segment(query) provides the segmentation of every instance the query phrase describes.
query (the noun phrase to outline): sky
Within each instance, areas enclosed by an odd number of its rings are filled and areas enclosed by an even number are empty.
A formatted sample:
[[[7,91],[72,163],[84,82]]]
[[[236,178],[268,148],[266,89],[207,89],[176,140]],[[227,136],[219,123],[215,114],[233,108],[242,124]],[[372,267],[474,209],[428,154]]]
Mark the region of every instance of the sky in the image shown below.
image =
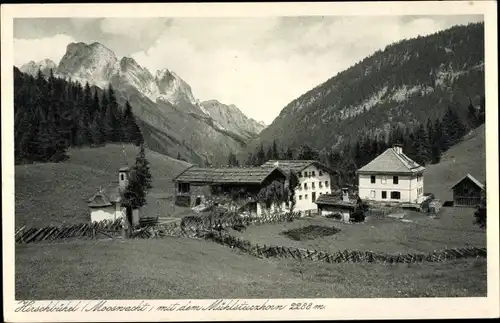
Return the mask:
[[[215,99],[227,105],[234,104],[248,116],[269,124],[289,102],[380,49],[400,40],[427,35],[460,24],[483,21],[483,16],[462,15],[458,16],[336,16],[225,18],[19,18],[14,20],[14,62],[17,67],[25,63],[49,58],[57,64],[65,53],[67,45],[72,42],[99,42],[111,49],[120,58],[127,55],[154,74],[161,69],[166,68],[174,72],[191,85],[194,96],[201,101]]]

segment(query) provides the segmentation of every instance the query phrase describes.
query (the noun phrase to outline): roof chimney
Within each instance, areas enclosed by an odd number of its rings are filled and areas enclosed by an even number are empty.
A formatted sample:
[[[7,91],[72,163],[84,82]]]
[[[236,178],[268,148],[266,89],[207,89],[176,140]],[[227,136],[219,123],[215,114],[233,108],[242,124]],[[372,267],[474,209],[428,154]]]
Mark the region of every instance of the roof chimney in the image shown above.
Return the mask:
[[[393,150],[398,154],[402,154],[403,152],[403,150],[402,145],[398,144],[394,144],[396,145],[393,145]]]

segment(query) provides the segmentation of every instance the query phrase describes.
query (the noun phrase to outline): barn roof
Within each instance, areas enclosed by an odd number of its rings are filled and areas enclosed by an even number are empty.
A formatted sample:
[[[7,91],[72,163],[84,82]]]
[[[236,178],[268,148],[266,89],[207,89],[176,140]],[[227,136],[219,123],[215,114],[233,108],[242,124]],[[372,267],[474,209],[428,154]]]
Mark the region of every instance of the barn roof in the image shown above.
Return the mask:
[[[320,196],[316,199],[315,203],[319,205],[327,205],[343,207],[349,208],[353,208],[357,205],[356,200],[351,199],[348,201],[344,201],[338,196],[331,194],[324,194]]]
[[[178,182],[201,183],[215,183],[238,184],[260,184],[270,175],[274,172],[279,172],[284,178],[287,175],[279,168],[275,167],[271,169],[259,167],[241,168],[201,168],[192,166],[173,179],[173,181]]]
[[[467,175],[462,178],[451,187],[452,190],[454,188],[464,180],[468,178],[469,179],[476,185],[480,188],[483,189],[484,189],[484,184],[482,183],[471,175],[471,174],[468,173]]]
[[[425,168],[417,163],[401,152],[397,152],[397,150],[393,148],[388,148],[387,150],[374,159],[369,163],[363,167],[358,170],[358,172],[365,172],[370,173],[374,172],[387,173],[416,173],[425,170]]]
[[[336,173],[336,172],[318,161],[314,160],[270,160],[260,166],[266,168],[278,167],[282,169],[289,174],[290,171],[299,172],[304,169],[311,165],[313,165],[331,174]]]
[[[121,198],[120,191],[118,183],[112,183],[107,186],[98,190],[92,197],[87,200],[89,207],[99,207],[110,206],[116,203],[121,202]]]

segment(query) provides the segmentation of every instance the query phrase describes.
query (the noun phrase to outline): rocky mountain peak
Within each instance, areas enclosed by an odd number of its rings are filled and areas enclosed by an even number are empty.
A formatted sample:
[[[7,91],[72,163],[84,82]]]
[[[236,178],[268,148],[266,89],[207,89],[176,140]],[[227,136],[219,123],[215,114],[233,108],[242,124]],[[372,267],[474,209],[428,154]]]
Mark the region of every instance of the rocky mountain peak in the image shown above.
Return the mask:
[[[29,63],[24,64],[20,67],[20,71],[35,76],[37,75],[39,70],[41,71],[43,75],[47,76],[50,74],[50,70],[55,70],[57,66],[56,65],[52,60],[48,59],[45,59],[38,62],[33,61],[27,62]]]

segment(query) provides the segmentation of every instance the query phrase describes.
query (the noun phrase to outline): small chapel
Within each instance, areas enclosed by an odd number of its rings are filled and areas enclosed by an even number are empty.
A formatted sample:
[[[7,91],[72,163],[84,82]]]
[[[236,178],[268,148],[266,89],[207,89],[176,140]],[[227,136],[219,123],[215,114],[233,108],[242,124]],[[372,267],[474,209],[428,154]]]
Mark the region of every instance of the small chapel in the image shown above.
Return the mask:
[[[126,166],[120,168],[118,172],[118,182],[111,182],[108,186],[102,187],[87,200],[88,206],[90,210],[90,214],[91,222],[98,222],[106,220],[114,221],[118,219],[126,217],[133,227],[139,223],[139,209],[133,209],[125,207],[122,203],[122,193],[128,185],[128,181],[130,177],[130,168]]]

